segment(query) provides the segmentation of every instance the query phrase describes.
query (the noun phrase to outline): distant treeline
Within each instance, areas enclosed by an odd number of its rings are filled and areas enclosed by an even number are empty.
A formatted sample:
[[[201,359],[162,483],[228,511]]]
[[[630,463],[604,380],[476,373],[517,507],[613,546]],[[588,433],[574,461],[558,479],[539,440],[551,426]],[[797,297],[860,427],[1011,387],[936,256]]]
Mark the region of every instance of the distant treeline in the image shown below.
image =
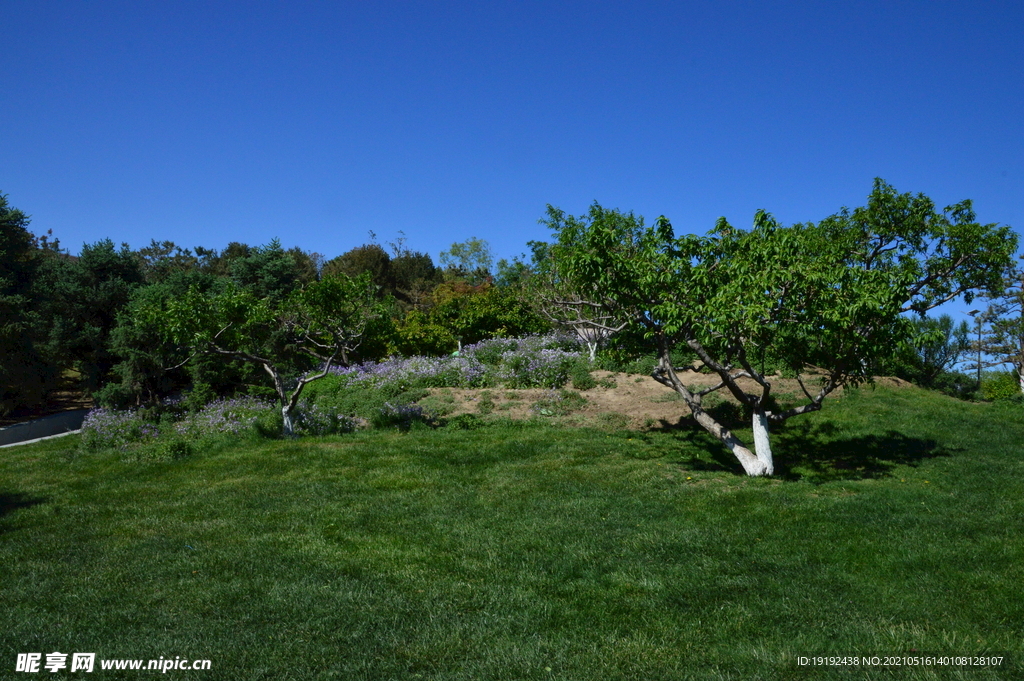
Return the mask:
[[[376,360],[392,354],[448,354],[469,343],[496,336],[514,336],[549,331],[552,325],[529,306],[519,285],[529,266],[520,261],[493,263],[486,241],[474,238],[452,246],[437,265],[428,254],[408,250],[401,239],[384,247],[376,243],[365,244],[332,258],[298,248],[284,249],[277,240],[258,246],[234,242],[219,250],[204,247],[184,248],[170,241],[156,241],[136,251],[107,239],[85,245],[78,256],[69,254],[51,234],[35,235],[28,229],[29,217],[0,196],[0,413],[40,405],[53,390],[68,389],[95,395],[101,402],[119,406],[141,405],[187,387],[215,394],[267,391],[266,377],[258,367],[236,360],[205,357],[175,367],[176,353],[162,339],[148,335],[132,314],[146,302],[183,296],[188,290],[215,291],[231,283],[263,298],[281,301],[298,289],[335,274],[370,277],[388,313],[374,323],[350,361]]]

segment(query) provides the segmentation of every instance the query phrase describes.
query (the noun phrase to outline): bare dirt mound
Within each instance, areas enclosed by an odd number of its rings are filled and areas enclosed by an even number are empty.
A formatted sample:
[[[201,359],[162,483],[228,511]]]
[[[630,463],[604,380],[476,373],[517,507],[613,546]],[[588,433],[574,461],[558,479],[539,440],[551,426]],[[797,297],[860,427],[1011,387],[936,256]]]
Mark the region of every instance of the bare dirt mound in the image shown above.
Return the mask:
[[[561,417],[562,423],[582,425],[604,424],[622,428],[645,428],[676,424],[690,414],[686,405],[674,392],[648,376],[597,371],[590,374],[600,385],[585,391],[574,391],[569,385],[565,391],[538,389],[507,389],[501,388],[479,389],[439,388],[430,390],[430,396],[420,401],[420,405],[436,415],[448,417],[462,414],[501,415],[516,419],[525,419],[540,415]],[[769,378],[773,388],[772,393],[779,401],[796,401],[803,395],[798,380],[774,376]],[[687,386],[710,387],[718,382],[717,376],[695,372],[687,372],[680,377]],[[910,386],[909,382],[890,377],[875,377],[875,384],[899,388]],[[723,389],[705,398],[709,405],[715,401],[736,401]],[[755,392],[756,384],[748,379],[740,379],[739,384],[746,390]],[[803,376],[805,385],[811,390],[815,384],[815,375]],[[583,399],[563,397],[565,392],[578,393]],[[831,397],[841,397],[842,389]]]

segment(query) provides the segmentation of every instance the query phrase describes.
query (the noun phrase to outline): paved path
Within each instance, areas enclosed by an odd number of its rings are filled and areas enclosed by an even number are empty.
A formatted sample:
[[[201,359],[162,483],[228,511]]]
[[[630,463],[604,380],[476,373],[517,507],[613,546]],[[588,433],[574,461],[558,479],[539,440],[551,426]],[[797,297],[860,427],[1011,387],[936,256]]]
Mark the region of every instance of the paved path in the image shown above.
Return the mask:
[[[0,447],[22,444],[78,432],[89,409],[81,409],[72,411],[62,412],[23,423],[17,424],[0,429]]]

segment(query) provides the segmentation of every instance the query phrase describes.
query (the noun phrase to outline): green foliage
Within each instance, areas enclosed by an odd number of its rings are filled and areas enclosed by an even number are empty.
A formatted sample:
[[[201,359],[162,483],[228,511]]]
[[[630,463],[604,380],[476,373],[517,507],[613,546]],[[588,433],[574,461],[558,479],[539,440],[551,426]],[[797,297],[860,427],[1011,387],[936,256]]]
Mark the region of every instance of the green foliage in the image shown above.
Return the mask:
[[[764,211],[757,211],[750,231],[733,228],[723,217],[707,236],[677,235],[664,216],[648,227],[640,217],[594,204],[587,215],[577,218],[549,205],[547,223],[558,239],[549,251],[550,271],[561,286],[611,313],[628,319],[658,346],[658,379],[677,390],[685,390],[668,367],[674,348],[689,347],[718,375],[734,398],[753,410],[768,409],[770,385],[762,380],[757,393],[746,393],[736,382],[738,371],[760,378],[759,365],[770,357],[776,367],[796,372],[813,365],[827,372],[822,390],[801,410],[774,415],[781,419],[819,409],[824,397],[840,385],[868,380],[872,358],[888,354],[895,343],[909,344],[914,329],[904,313],[923,312],[962,293],[968,301],[977,290],[997,291],[1016,245],[1016,236],[1009,227],[977,223],[969,200],[938,211],[925,195],[900,194],[882,180],[876,180],[866,207],[842,211],[817,223],[783,227]],[[706,427],[728,441],[721,428],[707,422]]]
[[[111,240],[103,240],[94,244],[84,246],[78,258],[73,259],[62,253],[54,252],[43,259],[37,282],[41,316],[47,332],[41,350],[48,363],[61,371],[73,366],[77,368],[81,376],[82,388],[90,392],[99,389],[110,377],[117,358],[111,349],[111,337],[120,312],[129,302],[135,290],[142,284],[143,278],[138,259],[124,243],[118,251]]]
[[[965,321],[957,325],[947,313],[937,318],[917,318],[912,320],[912,336],[909,342],[894,347],[890,356],[877,357],[876,371],[883,375],[899,377],[929,388],[934,387],[938,377],[962,359],[970,348],[969,329]]]
[[[1024,269],[1017,266],[1008,271],[1004,281],[1004,290],[998,295],[990,296],[990,303],[987,309],[975,317],[976,322],[983,331],[982,337],[974,342],[974,350],[979,350],[990,358],[988,362],[981,360],[981,367],[1009,364],[1019,372],[1024,371]],[[976,366],[979,359],[975,359]]]
[[[434,265],[429,255],[423,253],[409,251],[399,247],[391,261],[391,274],[394,288],[389,291],[399,302],[400,306],[404,309],[424,310],[428,307],[430,293],[442,279],[442,271]]]
[[[1019,376],[1015,371],[987,371],[982,374],[981,393],[985,400],[1007,400],[1021,396],[1021,390]]]
[[[511,287],[500,288],[486,282],[476,286],[460,281],[449,281],[438,286],[433,293],[434,305],[427,317],[431,324],[443,328],[464,344],[473,344],[489,338],[502,337],[515,337],[547,332],[551,329],[550,323],[539,316],[522,296],[519,290]]]
[[[472,284],[477,285],[485,281],[490,276],[490,269],[493,259],[488,242],[473,236],[465,241],[453,243],[449,249],[441,253],[439,259],[440,265],[446,270],[449,277],[456,278],[468,278]]]
[[[28,229],[29,217],[19,210],[9,206],[6,195],[0,193],[0,358],[0,416],[18,407],[34,405],[41,401],[47,390],[52,387],[59,372],[45,361],[39,347],[45,332],[43,321],[37,311],[36,280],[41,258],[33,236]]]
[[[394,403],[386,402],[371,414],[370,423],[374,428],[386,430],[391,429],[407,432],[415,427],[424,427],[430,425],[429,418],[419,406],[401,402]]]
[[[486,415],[492,413],[495,408],[494,395],[488,390],[484,390],[478,395],[477,402],[477,411],[482,415]]]
[[[307,404],[314,405],[322,411],[370,420],[379,415],[383,407],[388,403],[402,405],[415,403],[429,394],[425,381],[401,381],[387,382],[377,385],[353,385],[349,376],[329,375],[309,385],[304,394],[304,400]]]
[[[190,273],[198,270],[200,260],[188,249],[183,249],[172,241],[159,242],[153,238],[149,246],[141,248],[136,255],[140,262],[140,269],[147,284],[160,283],[177,274]]]
[[[574,389],[582,391],[590,390],[598,385],[597,380],[591,375],[589,363],[581,361],[570,370],[570,378]]]
[[[448,419],[444,423],[445,427],[450,430],[476,430],[486,426],[487,422],[476,414],[464,413]]]
[[[258,298],[269,298],[277,301],[282,300],[302,287],[304,275],[309,277],[308,268],[303,269],[293,253],[285,251],[278,240],[274,239],[267,245],[251,249],[247,255],[235,258],[230,263],[230,278],[240,287],[244,288]]]
[[[943,372],[936,377],[931,386],[931,388],[949,396],[962,400],[971,400],[976,399],[978,387],[976,376],[960,372]]]
[[[458,342],[452,332],[447,328],[439,323],[434,323],[428,315],[417,310],[411,310],[396,326],[388,354],[396,354],[404,356],[423,355],[434,356],[447,354],[456,350],[458,346]]]
[[[355,248],[327,262],[324,266],[321,276],[326,277],[342,274],[352,278],[358,277],[365,274],[378,288],[379,295],[382,297],[394,289],[394,279],[391,268],[391,259],[387,252],[380,246],[376,244],[367,244]]]

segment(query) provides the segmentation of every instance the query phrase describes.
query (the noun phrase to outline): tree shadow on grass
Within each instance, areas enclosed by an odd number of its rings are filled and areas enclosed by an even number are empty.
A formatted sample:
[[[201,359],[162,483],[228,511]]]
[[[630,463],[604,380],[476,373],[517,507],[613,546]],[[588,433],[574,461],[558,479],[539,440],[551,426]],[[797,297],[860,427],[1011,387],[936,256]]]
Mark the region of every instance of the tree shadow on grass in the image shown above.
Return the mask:
[[[4,517],[19,509],[31,507],[49,501],[45,498],[29,496],[24,494],[9,492],[0,492],[0,534],[10,529],[7,523],[4,522]]]
[[[771,437],[775,468],[774,477],[786,480],[804,480],[818,484],[831,481],[854,480],[888,477],[897,466],[917,466],[924,460],[953,454],[957,449],[940,446],[935,440],[910,437],[896,431],[852,437],[842,437],[840,429],[831,421],[818,423],[804,422],[787,424],[776,428]],[[744,475],[742,467],[721,442],[706,432],[692,420],[684,417],[674,424],[663,420],[656,430],[669,433],[684,446],[685,457],[677,458],[673,462],[690,470],[724,472]],[[728,423],[727,428],[741,427],[741,423]],[[753,442],[744,442],[752,448]]]
[[[777,477],[790,480],[807,480],[817,483],[839,480],[853,480],[889,477],[898,466],[916,466],[928,459],[951,455],[955,450],[938,444],[936,440],[911,437],[894,430],[888,430],[883,433],[849,437],[836,436],[839,430],[833,423],[826,421],[818,424],[805,422],[790,424],[779,430],[773,440]]]
[[[676,424],[660,418],[659,426],[651,429],[652,431],[671,434],[674,440],[683,444],[684,459],[677,457],[678,452],[673,452],[673,463],[684,467],[688,470],[744,474],[742,466],[720,442],[696,424],[690,416],[679,417]]]

